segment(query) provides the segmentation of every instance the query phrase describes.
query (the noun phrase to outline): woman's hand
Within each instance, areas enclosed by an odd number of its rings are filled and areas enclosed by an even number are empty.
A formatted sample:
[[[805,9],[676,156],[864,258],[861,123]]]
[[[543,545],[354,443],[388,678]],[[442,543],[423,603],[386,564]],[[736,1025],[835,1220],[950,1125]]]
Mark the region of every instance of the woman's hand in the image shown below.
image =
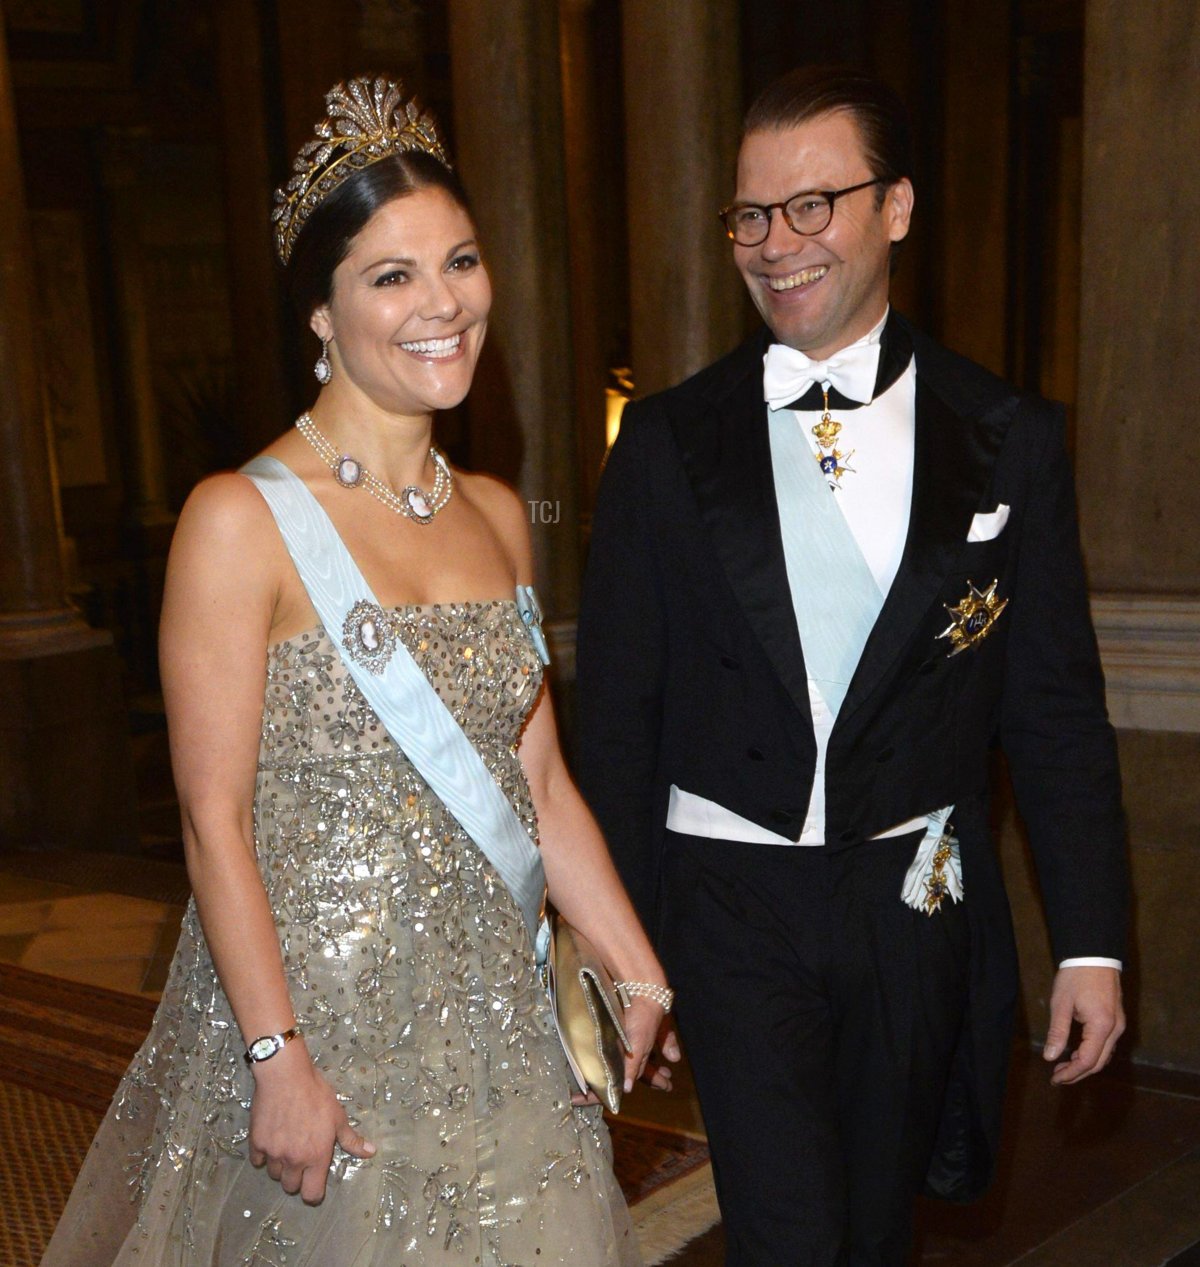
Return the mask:
[[[668,1062],[678,1062],[681,1053],[673,1025],[659,1004],[644,996],[636,995],[622,1017],[631,1048],[625,1059],[625,1092],[631,1091],[635,1080],[643,1079],[656,1089],[667,1091],[672,1090],[672,1071]]]
[[[630,1008],[625,1011],[622,1021],[634,1050],[625,1054],[625,1092],[631,1091],[634,1079],[640,1078],[657,1090],[672,1091],[672,1069],[663,1061],[676,1062],[682,1057],[674,1027],[659,1005],[645,998],[635,997]],[[602,1103],[590,1089],[587,1093],[576,1091],[572,1094],[572,1106],[581,1107]]]
[[[251,1106],[249,1144],[251,1163],[257,1167],[266,1166],[267,1173],[291,1195],[299,1193],[306,1204],[317,1205],[323,1200],[335,1144],[354,1157],[369,1158],[377,1149],[354,1130],[332,1088],[312,1064],[301,1039],[293,1040],[274,1056],[254,1066],[256,1084]]]

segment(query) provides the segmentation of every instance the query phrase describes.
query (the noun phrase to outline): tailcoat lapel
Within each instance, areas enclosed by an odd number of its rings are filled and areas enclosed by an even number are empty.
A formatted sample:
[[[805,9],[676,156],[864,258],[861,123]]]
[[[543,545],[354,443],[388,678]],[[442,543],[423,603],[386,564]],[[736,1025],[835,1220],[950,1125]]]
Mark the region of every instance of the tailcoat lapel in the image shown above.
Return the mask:
[[[741,607],[785,688],[805,718],[811,715],[805,667],[788,584],[772,472],[766,411],[762,388],[762,358],[768,339],[765,331],[733,354],[727,389],[710,397],[705,408],[683,410],[672,417],[673,433],[716,555]]]
[[[785,688],[804,717],[811,718],[806,669],[788,583],[772,471],[766,409],[762,393],[762,357],[770,337],[764,330],[729,358],[727,376],[718,391],[680,401],[671,414],[672,431],[714,549],[735,596]],[[975,393],[946,366],[944,351],[894,314],[903,334],[910,337],[917,360],[913,497],[905,548],[899,568],[864,650],[838,718],[839,727],[870,695],[929,610],[965,544],[970,524],[990,481],[995,460],[1017,403],[1012,393]]]
[[[970,525],[990,482],[996,457],[1017,403],[1013,395],[980,407],[977,402],[947,402],[954,394],[937,390],[924,370],[921,348],[918,343],[913,488],[908,534],[899,569],[865,647],[838,718],[839,725],[869,696],[937,598],[944,581],[965,546]]]

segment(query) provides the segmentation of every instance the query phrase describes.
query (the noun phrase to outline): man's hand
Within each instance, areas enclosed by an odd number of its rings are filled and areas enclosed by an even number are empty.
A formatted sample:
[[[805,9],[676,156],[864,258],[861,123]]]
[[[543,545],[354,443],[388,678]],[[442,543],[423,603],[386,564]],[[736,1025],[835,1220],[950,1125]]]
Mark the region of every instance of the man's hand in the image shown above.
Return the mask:
[[[1114,1048],[1126,1025],[1121,995],[1120,971],[1102,966],[1077,966],[1060,969],[1055,977],[1050,1004],[1049,1028],[1043,1054],[1045,1061],[1056,1062],[1050,1082],[1056,1085],[1072,1084],[1100,1070],[1109,1062]],[[1064,1060],[1058,1059],[1066,1052],[1073,1022],[1081,1023],[1082,1033],[1078,1047]]]

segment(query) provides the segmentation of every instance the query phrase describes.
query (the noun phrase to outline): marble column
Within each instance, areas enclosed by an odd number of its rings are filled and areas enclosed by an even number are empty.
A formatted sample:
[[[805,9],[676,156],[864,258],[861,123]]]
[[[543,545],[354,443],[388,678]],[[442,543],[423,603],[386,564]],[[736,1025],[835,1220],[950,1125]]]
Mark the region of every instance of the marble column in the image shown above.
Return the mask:
[[[1200,141],[1200,29],[1190,0],[1165,0],[1142,12],[1114,0],[1089,0],[1086,16],[1079,449],[1077,459],[1085,541],[1093,586],[1102,591],[1200,594],[1200,479],[1200,429],[1194,424],[1200,392],[1200,359],[1196,351],[1196,299],[1200,291],[1200,192],[1196,156]]]
[[[1003,376],[1008,364],[1007,316],[1008,300],[1009,133],[1011,125],[1008,96],[1012,45],[1009,15],[1003,5],[948,5],[942,36],[945,45],[942,170],[944,174],[941,207],[925,207],[918,189],[914,217],[941,224],[943,231],[935,249],[940,253],[939,325],[949,346]]]
[[[168,503],[159,416],[151,365],[149,319],[145,295],[141,215],[141,145],[146,138],[143,130],[109,129],[104,137],[103,172],[107,197],[108,239],[112,253],[111,266],[116,301],[114,315],[119,327],[127,450],[128,507],[133,524],[157,538],[164,534],[157,530],[174,522]]]
[[[563,126],[558,7],[541,0],[513,0],[501,6],[484,0],[450,0],[449,23],[456,159],[471,199],[496,296],[487,341],[469,403],[471,463],[515,482],[529,507],[539,587],[547,614],[562,619],[576,612],[580,571],[577,443],[574,423],[571,322],[563,162]]]
[[[32,253],[22,180],[11,78],[3,27],[0,23],[0,384],[0,539],[5,547],[0,552],[0,848],[63,846],[123,848],[136,842],[129,744],[116,661],[109,634],[89,629],[66,599],[60,513],[36,331]]]
[[[1087,0],[1085,33],[1079,412],[1075,454],[1083,539],[1112,720],[1118,726],[1135,898],[1133,931],[1125,982],[1133,1023],[1123,1047],[1141,1061],[1200,1071],[1200,1022],[1195,1005],[1194,969],[1200,949],[1195,912],[1200,902],[1200,794],[1196,776],[1200,747],[1200,434],[1195,423],[1200,380],[1195,331],[1195,299],[1200,292],[1200,185],[1195,154],[1200,146],[1200,32],[1192,0],[1169,0],[1137,10],[1117,0]],[[1045,944],[1030,903],[1015,902],[1027,1009],[1040,1024],[1049,983]]]
[[[238,421],[243,429],[246,454],[269,444],[291,421],[295,393],[286,381],[283,330],[280,318],[279,287],[270,222],[273,188],[288,174],[285,166],[273,171],[268,142],[268,120],[265,99],[270,81],[264,69],[263,38],[257,11],[248,16],[243,0],[218,0],[218,62],[223,112],[226,226],[230,276],[238,280],[230,295]]]
[[[620,41],[611,38],[620,18],[615,6],[595,0],[560,0],[565,168],[572,332],[575,376],[575,419],[579,446],[584,523],[588,525],[606,449],[606,394],[612,370],[623,368],[622,337],[628,310],[627,267],[624,252],[625,224],[623,158],[618,142],[623,126],[623,104],[616,86],[620,83]]]
[[[716,213],[732,196],[741,117],[737,4],[732,0],[622,0],[626,116],[627,194],[633,375],[637,394],[643,395],[677,382],[737,345],[744,328],[744,291]]]

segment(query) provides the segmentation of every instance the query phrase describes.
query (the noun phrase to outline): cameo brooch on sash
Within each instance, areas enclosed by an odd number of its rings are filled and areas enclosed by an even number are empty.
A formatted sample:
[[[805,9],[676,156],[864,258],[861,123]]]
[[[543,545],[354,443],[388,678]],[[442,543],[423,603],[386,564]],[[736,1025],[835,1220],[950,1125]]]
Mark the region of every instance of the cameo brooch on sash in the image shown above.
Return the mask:
[[[943,604],[951,619],[951,624],[936,637],[949,640],[951,647],[948,656],[954,656],[982,641],[991,631],[997,619],[1008,604],[1009,599],[999,599],[996,593],[998,581],[994,580],[983,592],[979,590],[968,580],[968,594],[954,606]]]
[[[395,636],[389,615],[377,604],[360,599],[351,609],[344,620],[342,643],[352,660],[376,676],[383,673],[393,653],[395,646]]]

